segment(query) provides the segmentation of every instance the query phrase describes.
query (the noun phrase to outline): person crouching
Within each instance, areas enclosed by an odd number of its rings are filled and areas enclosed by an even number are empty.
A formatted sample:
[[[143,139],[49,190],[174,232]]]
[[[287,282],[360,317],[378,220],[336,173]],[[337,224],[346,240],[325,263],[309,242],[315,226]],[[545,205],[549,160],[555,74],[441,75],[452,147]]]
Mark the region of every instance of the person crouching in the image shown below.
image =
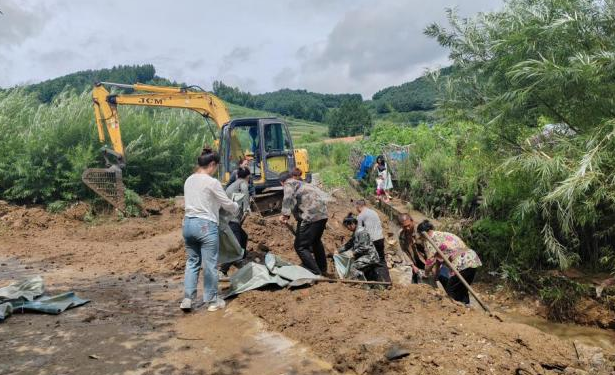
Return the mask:
[[[350,212],[343,220],[343,226],[354,234],[351,238],[338,252],[343,255],[353,259],[352,278],[361,279],[366,279],[372,281],[377,281],[377,273],[371,272],[373,268],[378,266],[380,261],[377,251],[367,231],[364,227],[359,227],[357,219]]]

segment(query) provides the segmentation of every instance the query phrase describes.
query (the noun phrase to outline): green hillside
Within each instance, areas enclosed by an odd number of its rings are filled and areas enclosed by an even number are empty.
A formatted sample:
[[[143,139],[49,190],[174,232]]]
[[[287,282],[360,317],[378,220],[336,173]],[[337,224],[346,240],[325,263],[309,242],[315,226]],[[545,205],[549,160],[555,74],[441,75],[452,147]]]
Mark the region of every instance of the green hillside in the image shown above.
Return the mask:
[[[325,94],[310,92],[306,90],[299,90],[283,89],[271,92],[260,94],[252,94],[248,92],[241,91],[240,88],[228,86],[221,82],[217,81],[213,84],[213,93],[226,101],[246,107],[278,113],[287,116],[313,121],[324,121],[329,109],[340,107],[344,102],[351,101],[356,101],[361,102],[362,98],[360,94]]]
[[[146,64],[147,65],[123,66],[117,66],[110,69],[90,70],[77,72],[23,87],[26,92],[35,94],[42,103],[49,103],[66,90],[75,90],[78,94],[90,89],[93,83],[99,81],[107,81],[131,84],[139,82],[163,85],[181,85],[164,78],[156,76],[154,65]],[[320,122],[298,119],[287,116],[280,116],[284,112],[259,110],[236,104],[232,104],[226,100],[232,118],[245,117],[272,117],[277,116],[283,118],[289,126],[295,142],[308,142],[323,139],[327,133],[327,126]],[[328,99],[327,104],[333,104],[345,95],[334,96],[319,94],[314,95],[320,95],[321,100]]]
[[[400,85],[387,87],[379,91],[373,95],[372,100],[368,103],[377,120],[401,124],[417,124],[426,122],[431,123],[434,119],[433,115],[436,105],[438,91],[437,84],[430,76],[422,76],[412,81],[407,82]],[[438,73],[441,76],[450,75],[453,69],[452,67],[442,68]]]
[[[271,112],[253,109],[226,102],[231,118],[252,117],[277,117],[283,119],[289,127],[292,136],[295,143],[300,143],[311,142],[322,139],[327,137],[327,125],[319,122],[310,121],[284,116]]]

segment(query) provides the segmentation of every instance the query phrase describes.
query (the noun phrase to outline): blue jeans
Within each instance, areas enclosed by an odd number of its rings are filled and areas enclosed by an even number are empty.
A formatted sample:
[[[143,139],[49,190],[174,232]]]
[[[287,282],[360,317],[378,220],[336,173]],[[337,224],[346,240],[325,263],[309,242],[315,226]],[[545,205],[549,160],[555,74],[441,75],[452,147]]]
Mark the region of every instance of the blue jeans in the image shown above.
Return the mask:
[[[217,264],[219,249],[218,224],[212,221],[200,218],[190,217],[184,218],[183,233],[187,256],[186,262],[184,286],[185,286],[185,298],[196,299],[198,278],[201,265],[203,265],[204,273],[204,294],[203,299],[205,303],[213,302],[217,300],[218,284]]]

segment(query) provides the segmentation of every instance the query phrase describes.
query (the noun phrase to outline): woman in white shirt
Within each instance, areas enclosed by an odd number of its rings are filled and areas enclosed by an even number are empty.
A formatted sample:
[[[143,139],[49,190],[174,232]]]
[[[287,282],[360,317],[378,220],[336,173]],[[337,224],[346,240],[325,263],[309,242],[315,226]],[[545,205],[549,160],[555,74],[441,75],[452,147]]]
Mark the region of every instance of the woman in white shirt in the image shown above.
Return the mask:
[[[212,176],[216,173],[220,160],[220,156],[209,148],[204,148],[202,154],[197,158],[198,166],[196,170],[185,182],[184,188],[185,212],[183,231],[187,255],[185,271],[185,293],[180,308],[185,311],[190,311],[192,307],[192,302],[196,297],[197,286],[200,268],[202,264],[204,272],[204,303],[208,305],[208,311],[215,311],[225,307],[225,301],[218,297],[218,285],[217,264],[219,248],[218,223],[220,207],[233,215],[238,209],[238,205],[227,196],[220,182]]]

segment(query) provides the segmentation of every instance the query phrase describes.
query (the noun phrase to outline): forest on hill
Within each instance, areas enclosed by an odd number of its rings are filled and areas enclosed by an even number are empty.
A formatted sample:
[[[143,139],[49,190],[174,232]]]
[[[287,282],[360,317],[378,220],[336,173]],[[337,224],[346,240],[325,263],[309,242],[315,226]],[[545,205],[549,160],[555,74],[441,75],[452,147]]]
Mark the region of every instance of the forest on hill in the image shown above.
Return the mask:
[[[299,90],[284,89],[260,94],[253,94],[243,91],[239,88],[229,86],[220,81],[214,81],[212,89],[213,93],[229,103],[248,108],[302,120],[326,124],[329,128],[328,135],[334,137],[369,134],[375,120],[379,119],[394,123],[416,125],[422,122],[434,122],[432,113],[435,106],[437,91],[433,77],[425,76],[398,86],[387,87],[376,93],[372,100],[363,101],[361,94],[325,94]],[[50,103],[64,91],[73,90],[77,95],[89,90],[94,82],[114,82],[130,84],[139,83],[180,86],[184,85],[156,75],[155,67],[149,63],[144,65],[121,65],[106,69],[81,71],[21,87],[26,93],[34,93],[42,103]],[[442,69],[442,75],[448,74],[450,69]],[[119,90],[126,93],[131,90]]]

